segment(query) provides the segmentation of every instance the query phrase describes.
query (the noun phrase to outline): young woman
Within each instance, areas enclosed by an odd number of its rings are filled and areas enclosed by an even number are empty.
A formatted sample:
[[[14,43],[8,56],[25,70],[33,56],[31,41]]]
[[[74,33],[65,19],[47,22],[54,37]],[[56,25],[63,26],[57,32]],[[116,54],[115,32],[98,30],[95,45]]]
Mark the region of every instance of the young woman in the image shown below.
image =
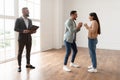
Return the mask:
[[[96,52],[96,46],[98,42],[97,38],[99,34],[100,35],[101,34],[100,25],[100,23],[96,13],[92,12],[94,13],[90,13],[89,16],[89,18],[91,22],[91,26],[89,26],[85,23],[84,25],[88,31],[88,42],[89,52],[92,64],[92,65],[88,67],[88,72],[97,72],[97,65]]]

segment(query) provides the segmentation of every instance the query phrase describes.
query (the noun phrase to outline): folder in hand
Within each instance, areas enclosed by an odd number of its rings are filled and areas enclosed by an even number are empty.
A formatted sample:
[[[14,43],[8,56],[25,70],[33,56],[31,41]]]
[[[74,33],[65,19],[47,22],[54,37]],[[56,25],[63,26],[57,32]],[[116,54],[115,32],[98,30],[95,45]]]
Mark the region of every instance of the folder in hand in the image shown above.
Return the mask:
[[[29,28],[29,30],[34,31],[36,31],[39,27],[40,26],[32,25],[33,26]]]

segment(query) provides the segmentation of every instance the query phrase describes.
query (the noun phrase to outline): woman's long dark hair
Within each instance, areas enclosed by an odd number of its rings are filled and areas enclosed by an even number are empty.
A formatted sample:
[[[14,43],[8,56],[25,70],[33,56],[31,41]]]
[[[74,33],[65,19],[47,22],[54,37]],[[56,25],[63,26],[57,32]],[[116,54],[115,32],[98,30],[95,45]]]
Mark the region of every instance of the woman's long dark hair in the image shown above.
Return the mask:
[[[99,21],[97,14],[94,12],[90,13],[89,15],[93,17],[93,20],[96,20],[98,24],[98,29],[97,33],[100,34],[101,34],[100,22]]]

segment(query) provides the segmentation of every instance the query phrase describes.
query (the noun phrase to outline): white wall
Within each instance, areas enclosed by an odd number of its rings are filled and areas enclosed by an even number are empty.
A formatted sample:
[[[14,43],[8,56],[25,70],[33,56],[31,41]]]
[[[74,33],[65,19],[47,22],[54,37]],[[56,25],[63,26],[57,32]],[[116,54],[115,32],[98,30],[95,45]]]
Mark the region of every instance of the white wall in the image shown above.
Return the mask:
[[[55,19],[54,24],[54,43],[53,41],[54,45],[54,48],[58,49],[62,47],[63,39],[63,34],[62,36],[63,30],[64,26],[63,28],[64,24],[63,19],[63,0],[55,0],[55,8],[54,6],[55,9],[54,18],[55,16],[54,21]]]
[[[101,28],[102,34],[99,36],[98,41],[99,39],[98,48],[103,49],[109,49],[120,50],[120,35],[119,37],[120,31],[120,25],[119,27],[120,19],[120,0],[65,0],[64,2],[64,6],[63,17],[64,17],[63,21],[65,21],[69,16],[69,12],[72,10],[77,10],[79,15],[77,16],[79,16],[77,20],[77,22],[81,21],[85,23],[85,22],[89,23],[88,17],[90,12],[95,12],[97,13],[100,20],[101,26]],[[85,28],[81,28],[83,29],[78,33],[77,40],[77,45],[80,47],[87,47],[87,30],[86,32]]]
[[[40,36],[41,38],[40,42],[41,46],[41,51],[43,51],[54,48],[58,49],[61,48],[62,44],[62,35],[61,31],[63,31],[62,26],[63,26],[63,22],[61,21],[63,21],[62,14],[63,16],[62,12],[63,8],[62,10],[63,6],[63,0],[41,0],[41,24],[40,31],[41,29],[40,33],[41,31]]]
[[[53,27],[52,29],[53,25],[53,21],[51,20],[53,15],[52,13],[53,7],[52,1],[48,0],[41,0],[41,25],[40,30],[41,34],[40,35],[41,39],[40,37],[41,41],[40,39],[41,44],[40,42],[41,47],[41,51],[47,50],[52,48],[53,46],[53,41],[52,43],[53,39]]]

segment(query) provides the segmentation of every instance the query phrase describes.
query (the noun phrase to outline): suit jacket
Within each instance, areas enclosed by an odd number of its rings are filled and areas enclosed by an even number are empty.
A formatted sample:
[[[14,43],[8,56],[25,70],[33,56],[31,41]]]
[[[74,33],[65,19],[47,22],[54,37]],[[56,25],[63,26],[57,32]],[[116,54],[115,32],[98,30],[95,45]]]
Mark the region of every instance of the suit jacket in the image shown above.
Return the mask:
[[[21,17],[16,19],[15,26],[14,30],[17,32],[19,32],[18,40],[21,41],[31,40],[32,38],[31,37],[31,33],[27,33],[27,34],[22,32],[27,29],[29,29],[31,26],[32,28],[32,22],[29,18],[28,20],[29,24],[28,23],[28,28],[26,26],[23,18]]]
[[[80,31],[80,28],[79,30],[77,28],[76,30],[76,25],[75,21],[71,20],[73,19],[68,19],[65,23],[65,27],[64,40],[66,40],[68,42],[73,43],[73,40],[75,40],[76,34],[78,31]]]

